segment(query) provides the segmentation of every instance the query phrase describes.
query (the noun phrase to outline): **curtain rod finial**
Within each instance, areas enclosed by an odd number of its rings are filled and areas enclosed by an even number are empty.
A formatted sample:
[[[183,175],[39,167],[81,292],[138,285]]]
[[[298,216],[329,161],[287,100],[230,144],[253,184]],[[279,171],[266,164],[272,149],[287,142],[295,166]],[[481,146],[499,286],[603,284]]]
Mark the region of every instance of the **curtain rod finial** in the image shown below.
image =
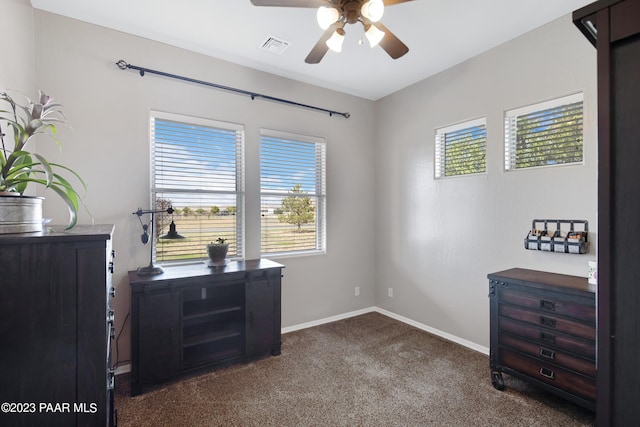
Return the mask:
[[[120,60],[116,62],[116,65],[122,70],[126,70],[124,69],[128,68],[128,65],[124,60]]]

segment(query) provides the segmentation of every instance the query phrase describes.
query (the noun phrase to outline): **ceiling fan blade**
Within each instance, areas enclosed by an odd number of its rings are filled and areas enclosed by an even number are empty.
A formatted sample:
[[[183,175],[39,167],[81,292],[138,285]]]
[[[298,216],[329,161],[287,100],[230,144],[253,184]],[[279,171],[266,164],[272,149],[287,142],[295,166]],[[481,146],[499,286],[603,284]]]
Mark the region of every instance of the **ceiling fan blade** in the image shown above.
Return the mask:
[[[305,59],[305,62],[309,64],[316,64],[320,62],[325,55],[329,49],[326,42],[332,35],[338,27],[339,28],[342,24],[338,22],[331,25],[322,35],[316,44]]]
[[[393,5],[410,1],[413,1],[411,0],[383,0],[383,4],[386,6],[390,6]]]
[[[381,22],[377,22],[372,24],[385,33],[384,37],[382,39],[379,44],[393,59],[397,59],[406,54],[410,49],[399,39],[385,26]]]
[[[313,8],[317,8],[321,6],[327,2],[320,0],[251,0],[251,3],[255,6],[264,6],[287,7],[294,7]]]

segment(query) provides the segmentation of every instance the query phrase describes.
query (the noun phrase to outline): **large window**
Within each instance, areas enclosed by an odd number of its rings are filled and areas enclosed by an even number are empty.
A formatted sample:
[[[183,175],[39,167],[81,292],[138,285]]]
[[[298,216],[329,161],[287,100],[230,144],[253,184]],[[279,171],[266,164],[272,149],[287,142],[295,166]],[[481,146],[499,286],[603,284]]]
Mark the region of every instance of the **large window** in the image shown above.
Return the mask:
[[[294,135],[276,131],[262,130],[260,140],[261,220],[261,253],[266,254],[320,252],[326,251],[325,238],[325,211],[326,207],[325,176],[326,143],[322,138]]]
[[[438,178],[462,175],[482,173],[486,172],[486,119],[483,118],[437,129],[436,130],[435,145],[436,149],[435,160],[435,177]]]
[[[583,93],[572,95],[518,109],[507,111],[505,115],[505,169],[508,170],[544,166],[578,163],[583,162]]]
[[[152,112],[150,122],[152,166],[152,196],[157,209],[166,209],[171,205],[175,211],[173,215],[158,214],[156,218],[156,261],[161,262],[207,258],[206,244],[220,237],[226,239],[229,244],[228,258],[243,257],[244,203],[243,169],[244,161],[243,149],[244,141],[244,131],[241,125],[218,122],[206,119],[187,117],[166,113]],[[167,233],[171,221],[175,222],[178,232],[184,239],[165,239],[159,238]]]

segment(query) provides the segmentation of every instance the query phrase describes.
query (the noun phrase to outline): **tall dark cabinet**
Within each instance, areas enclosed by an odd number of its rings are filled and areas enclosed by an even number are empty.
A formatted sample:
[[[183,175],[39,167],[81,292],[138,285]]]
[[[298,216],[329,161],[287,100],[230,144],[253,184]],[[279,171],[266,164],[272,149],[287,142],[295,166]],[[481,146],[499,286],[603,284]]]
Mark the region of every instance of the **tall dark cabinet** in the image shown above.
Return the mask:
[[[597,362],[597,425],[604,426],[635,425],[640,417],[640,264],[640,246],[638,239],[640,224],[640,0],[600,0],[573,13],[573,21],[597,49],[598,97],[598,286],[597,305],[598,309]]]
[[[110,339],[113,329],[113,312],[110,307],[113,262],[111,244],[113,225],[78,226],[69,232],[49,232],[0,235],[0,340],[0,402],[3,406],[0,415],[0,425],[15,426],[113,426],[113,373],[110,369]]]

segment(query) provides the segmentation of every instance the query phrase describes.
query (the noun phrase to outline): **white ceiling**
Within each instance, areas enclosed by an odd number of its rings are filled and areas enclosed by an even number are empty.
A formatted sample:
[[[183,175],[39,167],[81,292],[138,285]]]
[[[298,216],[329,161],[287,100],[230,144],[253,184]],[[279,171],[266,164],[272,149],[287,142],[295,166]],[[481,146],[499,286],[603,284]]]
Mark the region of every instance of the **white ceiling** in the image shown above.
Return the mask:
[[[256,7],[247,0],[115,0],[103,1],[72,0],[30,0],[34,8],[43,10],[165,43],[253,68],[372,100],[378,99],[450,67],[588,4],[594,0],[415,0],[387,7],[381,22],[411,49],[406,55],[396,60],[391,59],[380,47],[370,48],[367,42],[360,46],[358,41],[363,38],[362,26],[358,24],[348,25],[342,53],[328,52],[319,64],[305,64],[304,59],[323,32],[317,25],[314,8]],[[292,43],[284,53],[278,54],[260,49],[267,36],[274,36]],[[145,68],[144,58],[111,58],[115,60],[124,59]]]

